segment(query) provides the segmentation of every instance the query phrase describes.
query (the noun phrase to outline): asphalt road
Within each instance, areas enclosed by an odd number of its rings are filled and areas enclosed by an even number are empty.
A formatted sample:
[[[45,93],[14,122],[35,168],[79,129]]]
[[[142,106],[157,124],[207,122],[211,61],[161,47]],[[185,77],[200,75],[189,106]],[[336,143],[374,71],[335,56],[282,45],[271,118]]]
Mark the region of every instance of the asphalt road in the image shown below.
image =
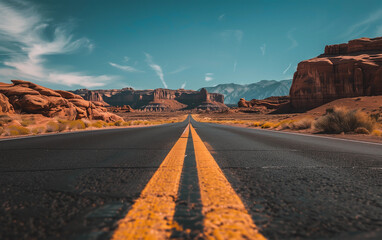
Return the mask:
[[[191,121],[192,125],[222,170],[232,187],[240,197],[261,234],[270,239],[382,239],[382,145],[253,129],[248,129]],[[118,220],[124,217],[188,125],[188,121],[151,127],[92,131],[0,141],[0,239],[109,239],[118,225]],[[178,230],[173,232],[172,237],[177,238],[196,237],[203,228],[199,222],[203,219],[195,164],[185,160],[174,219],[183,226],[195,229],[192,234],[185,234]],[[186,204],[191,203],[194,208],[189,221],[182,212],[187,212]],[[185,156],[194,160],[192,145],[189,139]]]

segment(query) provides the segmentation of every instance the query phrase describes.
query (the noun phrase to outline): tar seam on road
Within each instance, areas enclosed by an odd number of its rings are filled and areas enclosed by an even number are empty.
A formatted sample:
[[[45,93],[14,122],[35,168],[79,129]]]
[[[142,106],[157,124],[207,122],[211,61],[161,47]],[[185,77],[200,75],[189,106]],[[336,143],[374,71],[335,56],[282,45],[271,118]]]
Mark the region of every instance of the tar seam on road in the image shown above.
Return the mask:
[[[175,200],[177,195],[185,154],[189,131],[187,126],[181,137],[180,137],[144,189],[141,194],[125,217],[119,221],[118,226],[112,237],[113,240],[128,239],[165,239],[170,237],[173,226],[173,218],[175,211]]]
[[[195,157],[197,166],[201,196],[203,207],[202,211],[204,216],[204,236],[208,239],[265,239],[265,237],[258,232],[258,230],[251,217],[248,213],[240,198],[233,189],[214,159],[192,126],[190,126],[195,152]]]

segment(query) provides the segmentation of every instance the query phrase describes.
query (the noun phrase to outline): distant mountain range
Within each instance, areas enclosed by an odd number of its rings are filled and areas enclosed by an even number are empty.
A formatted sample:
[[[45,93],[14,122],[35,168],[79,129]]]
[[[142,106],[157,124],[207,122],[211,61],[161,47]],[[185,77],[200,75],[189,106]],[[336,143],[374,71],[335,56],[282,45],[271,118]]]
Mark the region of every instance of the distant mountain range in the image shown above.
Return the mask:
[[[283,80],[279,81],[273,80],[264,80],[251,84],[242,85],[233,83],[227,84],[220,84],[216,86],[212,87],[204,87],[209,92],[214,93],[218,93],[223,94],[225,98],[224,103],[227,104],[237,104],[241,97],[247,100],[258,99],[264,99],[268,97],[275,96],[282,96],[289,95],[289,91],[292,83],[292,79],[288,80]]]

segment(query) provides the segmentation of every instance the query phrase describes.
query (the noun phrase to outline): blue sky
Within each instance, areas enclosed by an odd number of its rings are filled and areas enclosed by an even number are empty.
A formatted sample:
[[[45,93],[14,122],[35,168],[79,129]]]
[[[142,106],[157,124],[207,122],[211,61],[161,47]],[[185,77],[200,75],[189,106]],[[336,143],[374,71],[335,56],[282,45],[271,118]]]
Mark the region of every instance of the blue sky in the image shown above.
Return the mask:
[[[12,79],[20,79],[29,80],[54,89],[75,89],[79,88],[100,89],[131,87],[138,89],[151,89],[165,87],[173,89],[181,88],[192,89],[232,82],[242,84],[253,83],[264,79],[275,80],[291,79],[298,63],[321,54],[326,45],[346,42],[354,38],[382,36],[382,2],[369,0],[359,1],[317,1],[310,0],[292,1],[213,1],[205,0],[201,1],[119,0],[102,1],[92,0],[67,0],[63,1],[43,0],[0,0],[0,81],[8,82]]]

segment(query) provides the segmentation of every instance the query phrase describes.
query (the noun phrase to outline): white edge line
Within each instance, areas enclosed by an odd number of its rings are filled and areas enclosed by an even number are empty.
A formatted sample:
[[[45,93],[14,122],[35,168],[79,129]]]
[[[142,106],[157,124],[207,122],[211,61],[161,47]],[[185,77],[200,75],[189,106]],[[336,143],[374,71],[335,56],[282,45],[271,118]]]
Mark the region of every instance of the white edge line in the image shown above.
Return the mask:
[[[375,145],[382,146],[382,144],[380,143],[371,142],[355,140],[340,138],[324,136],[319,136],[311,134],[307,134],[290,132],[273,130],[265,129],[251,128],[236,126],[229,125],[223,124],[211,123],[209,124],[225,125],[223,126],[234,127],[244,129],[258,130],[262,131],[266,131],[279,133],[288,134],[305,136],[310,137],[322,138],[336,140],[340,140],[344,141],[360,143],[369,144]],[[202,121],[201,123],[203,123]]]

